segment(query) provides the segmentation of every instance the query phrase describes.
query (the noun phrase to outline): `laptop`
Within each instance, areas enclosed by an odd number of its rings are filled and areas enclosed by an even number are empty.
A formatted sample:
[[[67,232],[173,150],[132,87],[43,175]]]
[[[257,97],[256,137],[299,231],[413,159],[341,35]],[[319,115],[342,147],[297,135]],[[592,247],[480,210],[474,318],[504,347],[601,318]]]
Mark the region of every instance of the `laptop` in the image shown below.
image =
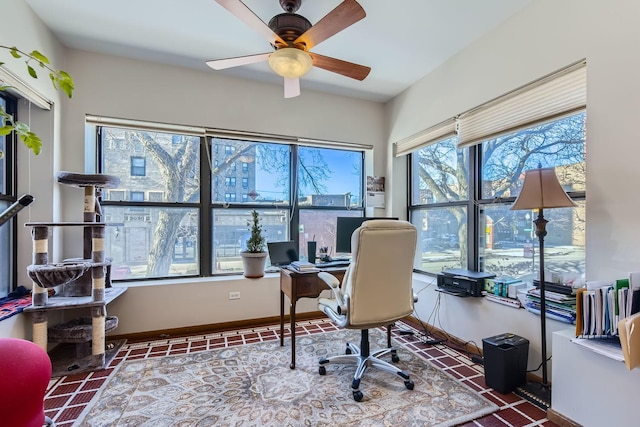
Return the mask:
[[[280,242],[267,242],[269,256],[272,266],[285,267],[289,265],[293,262],[299,260],[298,249],[297,244],[293,241],[284,241]]]

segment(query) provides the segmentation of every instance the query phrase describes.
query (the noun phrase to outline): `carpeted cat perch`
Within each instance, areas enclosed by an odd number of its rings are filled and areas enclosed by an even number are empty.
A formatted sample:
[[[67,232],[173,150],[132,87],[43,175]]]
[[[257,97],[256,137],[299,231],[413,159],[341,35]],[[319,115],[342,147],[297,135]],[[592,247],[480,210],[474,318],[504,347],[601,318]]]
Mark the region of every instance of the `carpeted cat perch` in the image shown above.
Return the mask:
[[[26,223],[32,228],[33,252],[33,265],[27,266],[27,271],[33,283],[33,306],[28,311],[32,313],[33,329],[33,341],[46,351],[49,343],[70,344],[74,346],[73,357],[78,360],[70,362],[72,367],[101,368],[106,365],[105,333],[117,327],[118,317],[106,317],[105,289],[111,287],[109,275],[111,260],[106,258],[104,252],[105,223],[96,221],[101,212],[97,194],[100,189],[118,187],[120,178],[101,174],[80,174],[68,172],[60,172],[57,177],[59,183],[84,189],[84,213],[83,222]],[[50,263],[48,255],[48,242],[49,232],[51,227],[82,227],[84,232],[83,237],[83,258],[66,259],[61,263]],[[91,309],[91,317],[76,319],[48,329],[47,311],[78,307]],[[48,298],[47,288],[61,287],[61,296]],[[117,294],[124,292],[121,288]]]

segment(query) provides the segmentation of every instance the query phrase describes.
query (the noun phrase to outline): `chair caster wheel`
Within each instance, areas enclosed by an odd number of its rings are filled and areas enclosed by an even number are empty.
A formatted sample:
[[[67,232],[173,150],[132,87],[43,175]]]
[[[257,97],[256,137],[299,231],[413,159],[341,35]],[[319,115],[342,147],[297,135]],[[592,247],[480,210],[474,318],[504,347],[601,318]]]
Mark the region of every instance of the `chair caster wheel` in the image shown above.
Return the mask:
[[[326,375],[326,368],[324,366],[320,366],[319,369],[319,375]]]
[[[399,358],[396,354],[393,354],[391,359],[393,363],[395,363],[399,362],[400,359]]]
[[[355,401],[360,402],[363,398],[363,393],[359,390],[355,390],[357,391],[353,391],[353,397]]]
[[[412,380],[408,380],[404,382],[405,387],[409,390],[413,390],[414,388],[414,382]]]

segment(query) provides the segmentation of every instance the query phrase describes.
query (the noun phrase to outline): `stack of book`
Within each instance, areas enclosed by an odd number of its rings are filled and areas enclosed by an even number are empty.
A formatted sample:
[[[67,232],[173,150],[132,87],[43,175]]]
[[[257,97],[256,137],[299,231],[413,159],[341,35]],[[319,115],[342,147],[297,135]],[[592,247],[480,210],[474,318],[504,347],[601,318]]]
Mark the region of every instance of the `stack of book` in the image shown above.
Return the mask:
[[[485,279],[485,291],[489,294],[502,297],[516,299],[517,295],[517,291],[526,287],[526,284],[520,279],[519,279],[506,276],[502,277]]]
[[[303,272],[311,272],[320,271],[318,270],[320,269],[316,268],[316,265],[306,261],[295,261],[290,264],[290,266],[294,271]]]
[[[485,289],[482,295],[488,300],[516,308],[520,308],[522,306],[520,302],[517,298],[518,291],[523,289],[527,286],[522,280],[509,277],[501,277],[495,278],[485,279]]]
[[[549,289],[545,284],[545,309],[547,317],[564,322],[574,324],[576,321],[576,295],[572,293],[572,288],[564,289],[564,293],[556,292]],[[541,311],[540,296],[540,289],[537,287],[527,291],[524,304],[526,309],[531,312],[539,315]]]

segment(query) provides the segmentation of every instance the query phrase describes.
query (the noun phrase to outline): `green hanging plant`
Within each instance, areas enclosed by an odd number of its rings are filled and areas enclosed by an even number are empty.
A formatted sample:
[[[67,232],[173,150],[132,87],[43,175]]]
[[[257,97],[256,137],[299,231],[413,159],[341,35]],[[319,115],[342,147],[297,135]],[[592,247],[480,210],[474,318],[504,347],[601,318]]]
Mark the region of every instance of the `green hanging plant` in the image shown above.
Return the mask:
[[[54,69],[49,66],[50,62],[48,58],[37,50],[34,50],[30,53],[24,52],[15,47],[11,47],[0,45],[0,49],[8,50],[14,59],[24,59],[28,73],[32,78],[37,79],[38,75],[35,66],[47,70],[53,86],[56,90],[61,90],[71,99],[74,86],[73,80],[66,71]],[[42,142],[38,135],[31,131],[29,127],[26,123],[15,120],[13,116],[7,113],[1,105],[0,107],[0,136],[5,136],[15,131],[26,146],[37,155],[41,152]],[[5,91],[10,86],[0,86],[0,90]],[[0,66],[4,64],[4,62],[0,62]]]

